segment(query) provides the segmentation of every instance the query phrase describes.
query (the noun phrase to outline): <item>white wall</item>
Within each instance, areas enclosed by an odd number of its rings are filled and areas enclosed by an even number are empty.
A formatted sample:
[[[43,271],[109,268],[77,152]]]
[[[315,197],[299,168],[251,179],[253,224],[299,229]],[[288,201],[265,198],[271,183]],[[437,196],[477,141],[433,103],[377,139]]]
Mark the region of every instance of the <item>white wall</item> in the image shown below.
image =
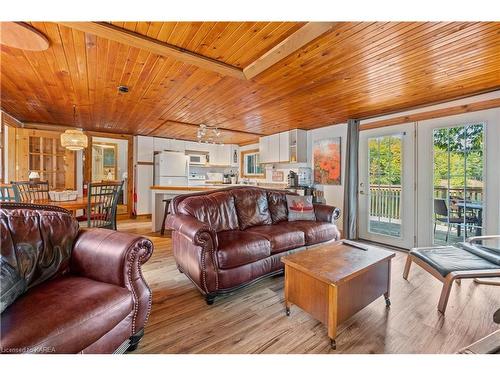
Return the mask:
[[[321,139],[341,137],[341,185],[314,185],[318,190],[322,190],[327,204],[340,208],[342,214],[341,215],[337,223],[338,227],[342,229],[343,221],[343,207],[344,191],[345,159],[347,130],[347,124],[337,124],[308,131],[307,134],[308,162],[309,167],[313,168],[313,159],[312,154],[313,142]]]

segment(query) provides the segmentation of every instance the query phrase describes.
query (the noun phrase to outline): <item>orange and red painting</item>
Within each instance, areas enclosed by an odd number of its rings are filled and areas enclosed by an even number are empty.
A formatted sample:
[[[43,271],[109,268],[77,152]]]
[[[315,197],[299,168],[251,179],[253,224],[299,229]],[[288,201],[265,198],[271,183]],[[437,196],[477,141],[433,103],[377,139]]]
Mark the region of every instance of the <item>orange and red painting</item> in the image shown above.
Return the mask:
[[[326,185],[341,185],[341,137],[337,137],[335,138],[322,139],[314,142],[313,149],[314,181],[315,184]]]

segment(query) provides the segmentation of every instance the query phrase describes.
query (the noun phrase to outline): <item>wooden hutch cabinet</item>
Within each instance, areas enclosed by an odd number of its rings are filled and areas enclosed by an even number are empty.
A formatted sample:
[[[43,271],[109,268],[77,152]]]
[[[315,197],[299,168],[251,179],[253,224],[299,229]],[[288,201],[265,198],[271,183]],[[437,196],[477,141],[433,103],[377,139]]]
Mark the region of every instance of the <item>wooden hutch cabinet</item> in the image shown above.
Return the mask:
[[[69,189],[75,189],[75,152],[67,150],[61,146],[60,139],[61,132],[16,128],[17,136],[17,167],[16,176],[18,181],[27,180],[30,172],[34,171],[39,172],[41,180],[48,180],[50,189],[60,190]]]

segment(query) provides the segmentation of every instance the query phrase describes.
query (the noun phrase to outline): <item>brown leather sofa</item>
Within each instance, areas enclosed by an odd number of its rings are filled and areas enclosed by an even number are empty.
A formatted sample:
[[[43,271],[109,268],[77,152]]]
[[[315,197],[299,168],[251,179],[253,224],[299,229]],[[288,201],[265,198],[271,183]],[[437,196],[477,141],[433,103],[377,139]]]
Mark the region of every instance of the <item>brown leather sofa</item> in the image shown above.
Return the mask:
[[[151,310],[151,292],[141,273],[141,265],[149,259],[153,250],[153,244],[146,238],[106,229],[79,230],[78,224],[68,211],[57,207],[15,203],[3,203],[0,208],[1,250],[2,262],[7,262],[26,283],[26,291],[4,310],[0,317],[0,353],[112,353],[135,349],[143,335],[143,329]]]
[[[339,232],[334,222],[340,216],[340,209],[331,206],[319,204],[314,205],[316,221],[298,221],[288,222],[288,212],[285,195],[290,193],[283,191],[241,186],[201,193],[188,194],[175,197],[170,204],[171,213],[166,220],[166,226],[172,228],[173,253],[179,270],[187,275],[205,297],[207,304],[212,304],[216,296],[226,294],[267,276],[283,273],[283,267],[280,258],[284,255],[305,249],[310,246],[339,239]]]

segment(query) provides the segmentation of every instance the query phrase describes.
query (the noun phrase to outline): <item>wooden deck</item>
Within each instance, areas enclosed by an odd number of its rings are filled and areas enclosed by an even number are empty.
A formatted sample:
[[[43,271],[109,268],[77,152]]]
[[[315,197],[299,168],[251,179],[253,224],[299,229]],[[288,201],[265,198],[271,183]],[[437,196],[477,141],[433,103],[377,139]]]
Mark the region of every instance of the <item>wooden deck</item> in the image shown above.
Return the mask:
[[[337,350],[331,350],[325,326],[298,308],[292,307],[290,318],[285,316],[283,301],[283,277],[269,278],[228,297],[216,300],[213,306],[207,306],[199,293],[187,278],[178,272],[172,254],[170,237],[150,232],[151,222],[131,220],[119,222],[118,229],[151,237],[155,247],[153,256],[144,267],[144,275],[153,290],[153,308],[141,346],[133,353],[453,353],[498,329],[492,318],[493,314],[500,306],[500,288],[494,286],[476,285],[471,281],[463,280],[461,286],[455,285],[451,294],[446,316],[442,317],[436,310],[442,284],[414,264],[408,281],[403,280],[402,275],[406,253],[398,253],[393,260],[392,272],[391,309],[386,311],[384,299],[380,298],[345,322],[338,329]]]

